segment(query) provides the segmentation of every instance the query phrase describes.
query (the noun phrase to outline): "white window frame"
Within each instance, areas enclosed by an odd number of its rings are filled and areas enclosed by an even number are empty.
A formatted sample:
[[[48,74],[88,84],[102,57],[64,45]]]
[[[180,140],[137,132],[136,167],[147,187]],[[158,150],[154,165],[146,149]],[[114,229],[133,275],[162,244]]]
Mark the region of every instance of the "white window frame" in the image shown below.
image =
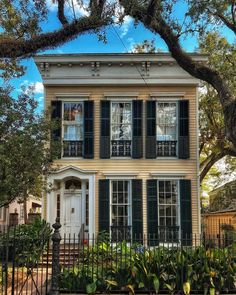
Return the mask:
[[[175,103],[176,107],[176,156],[157,156],[158,159],[174,159],[178,158],[178,145],[179,139],[178,141],[179,133],[179,108],[178,99],[169,100],[169,99],[165,101],[165,100],[162,99],[158,100],[160,99],[156,100],[156,124],[155,128],[156,132],[155,133],[156,141],[158,141],[157,138],[157,122],[158,104],[161,103]]]
[[[128,205],[128,225],[126,225],[131,227],[131,241],[132,239],[132,181],[129,179],[121,179],[117,178],[119,179],[110,179],[109,183],[110,189],[109,187],[110,194],[109,205],[110,215],[109,213],[110,218],[109,223],[109,233],[111,238],[112,217],[112,205],[113,207],[112,198],[113,190],[112,186],[112,182],[117,181],[123,181],[121,182],[127,181],[128,183],[128,203],[116,204],[114,205]]]
[[[132,158],[132,154],[133,134],[133,107],[132,100],[126,100],[120,99],[122,100],[111,100],[110,113],[110,158],[113,159],[119,159],[124,158],[122,159]],[[112,125],[113,127],[112,120],[112,104],[115,103],[130,103],[131,107],[131,140],[131,156],[112,156],[112,147],[111,143],[112,139]]]
[[[181,226],[180,206],[180,183],[179,179],[173,178],[169,178],[171,179],[157,179],[157,207],[158,213],[157,211],[158,217],[158,226],[162,226],[160,224],[160,217],[161,219],[160,212],[160,205],[169,205],[167,204],[160,204],[159,199],[159,182],[162,181],[166,182],[167,181],[176,181],[177,185],[177,197],[176,202],[177,200],[176,207],[177,207],[176,210],[177,215],[176,220],[176,226],[180,227],[179,228],[179,231],[178,240],[180,240]]]

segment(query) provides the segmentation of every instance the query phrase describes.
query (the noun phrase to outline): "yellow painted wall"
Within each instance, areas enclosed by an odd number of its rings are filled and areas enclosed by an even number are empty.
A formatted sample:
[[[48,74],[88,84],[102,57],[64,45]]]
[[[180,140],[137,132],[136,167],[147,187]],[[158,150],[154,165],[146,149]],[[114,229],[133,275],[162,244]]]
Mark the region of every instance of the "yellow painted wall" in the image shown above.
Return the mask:
[[[221,233],[221,234],[224,232],[220,228],[221,225],[224,224],[232,225],[236,231],[236,213],[235,211],[233,212],[216,213],[212,214],[212,213],[207,214],[203,214],[202,217],[203,233],[204,231],[207,236],[211,236],[212,238],[216,237],[215,238]]]
[[[198,226],[199,222],[198,211],[198,195],[197,160],[197,133],[196,90],[195,86],[187,86],[177,87],[169,86],[157,87],[137,86],[133,87],[129,86],[125,87],[99,87],[95,86],[85,87],[70,87],[66,86],[58,87],[47,86],[45,90],[46,92],[46,107],[51,106],[51,100],[56,100],[56,94],[69,93],[90,93],[90,99],[94,101],[94,148],[95,150],[94,159],[63,159],[55,161],[55,164],[63,167],[69,165],[73,165],[86,170],[97,170],[96,179],[96,185],[95,190],[96,194],[95,215],[96,221],[98,220],[98,180],[104,178],[103,173],[116,172],[138,172],[137,178],[143,179],[143,207],[144,229],[144,233],[147,234],[146,183],[146,179],[152,178],[150,173],[164,173],[168,172],[186,174],[186,179],[191,179],[192,189],[192,198],[193,234],[198,234]],[[190,124],[190,159],[185,160],[173,159],[123,159],[99,159],[99,152],[100,124],[100,102],[104,97],[104,92],[139,92],[138,98],[144,101],[150,99],[150,92],[181,92],[185,93],[184,99],[190,100],[190,116],[189,120]],[[143,107],[143,129],[144,127],[143,136],[144,140],[146,135],[145,126],[145,104]],[[163,101],[168,101],[168,98],[164,96]],[[95,221],[97,231],[98,229],[98,222]],[[144,141],[144,158],[145,156],[145,139]]]

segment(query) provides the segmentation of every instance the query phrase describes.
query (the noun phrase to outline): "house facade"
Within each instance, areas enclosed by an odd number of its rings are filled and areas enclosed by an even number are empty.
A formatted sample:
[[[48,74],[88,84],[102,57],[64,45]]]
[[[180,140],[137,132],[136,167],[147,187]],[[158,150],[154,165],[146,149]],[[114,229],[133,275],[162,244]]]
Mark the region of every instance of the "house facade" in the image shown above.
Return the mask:
[[[43,216],[51,223],[55,222],[55,218],[59,216],[62,227],[62,233],[78,234],[83,230],[91,237],[101,231],[107,231],[113,240],[134,240],[143,235],[147,237],[151,236],[163,242],[191,236],[200,233],[200,207],[198,173],[198,93],[197,88],[199,81],[180,68],[169,54],[162,53],[158,54],[91,54],[43,55],[35,57],[36,64],[42,76],[45,89],[45,108],[51,110],[52,119],[59,119],[61,125],[52,134],[52,141],[62,143],[62,149],[54,163],[55,168],[48,180],[55,188],[43,198]],[[191,56],[198,62],[206,62],[206,56],[194,54]]]

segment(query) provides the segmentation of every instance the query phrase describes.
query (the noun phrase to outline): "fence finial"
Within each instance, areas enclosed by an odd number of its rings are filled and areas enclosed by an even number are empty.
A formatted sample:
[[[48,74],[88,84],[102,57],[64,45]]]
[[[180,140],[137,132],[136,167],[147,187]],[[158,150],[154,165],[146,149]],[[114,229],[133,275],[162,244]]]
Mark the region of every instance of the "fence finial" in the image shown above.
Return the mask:
[[[53,244],[52,249],[52,276],[50,293],[48,294],[53,295],[58,295],[59,293],[59,286],[60,266],[60,245],[61,237],[59,229],[61,228],[61,225],[59,221],[59,218],[56,218],[56,220],[54,224],[52,226],[54,230],[54,232],[52,236],[52,240]]]

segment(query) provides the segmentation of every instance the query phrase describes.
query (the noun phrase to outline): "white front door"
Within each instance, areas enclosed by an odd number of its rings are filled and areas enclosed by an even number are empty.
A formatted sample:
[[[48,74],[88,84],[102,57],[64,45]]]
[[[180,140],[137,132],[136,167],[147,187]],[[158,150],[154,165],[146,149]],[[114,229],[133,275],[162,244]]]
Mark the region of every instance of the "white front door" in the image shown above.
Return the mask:
[[[74,192],[76,193],[65,193],[64,198],[65,213],[64,218],[64,231],[68,239],[68,235],[70,234],[72,239],[75,236],[77,239],[82,223],[82,193],[78,193]]]

